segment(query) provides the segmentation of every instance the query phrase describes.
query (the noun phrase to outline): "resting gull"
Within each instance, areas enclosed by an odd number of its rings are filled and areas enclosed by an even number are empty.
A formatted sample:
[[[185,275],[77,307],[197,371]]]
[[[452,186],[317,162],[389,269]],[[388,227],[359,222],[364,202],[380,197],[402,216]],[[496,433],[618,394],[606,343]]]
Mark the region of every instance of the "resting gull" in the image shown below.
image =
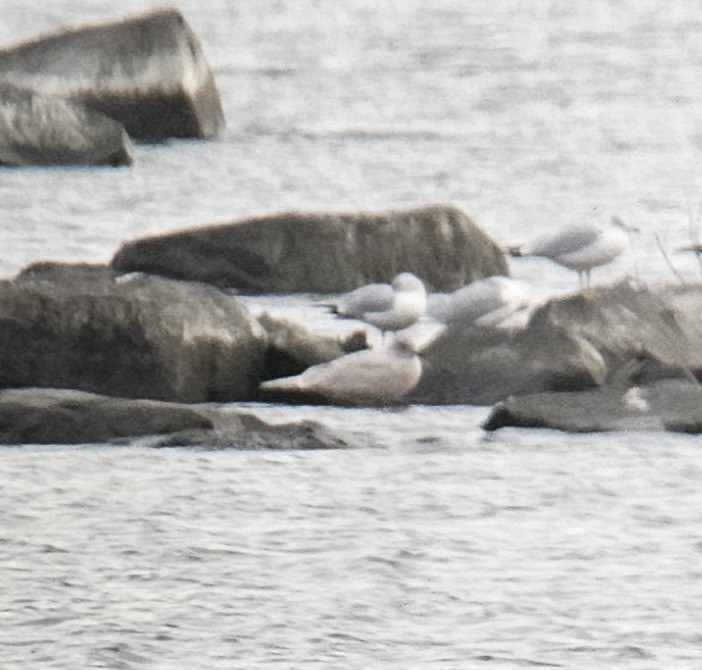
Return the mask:
[[[540,237],[528,244],[508,249],[512,256],[535,256],[547,258],[569,269],[578,271],[581,288],[583,285],[583,274],[585,279],[585,286],[590,286],[590,273],[593,268],[609,263],[619,256],[629,244],[629,233],[637,229],[625,223],[619,217],[613,216],[609,225],[601,225],[590,223],[568,226],[554,234]]]
[[[424,313],[426,306],[426,292],[423,282],[412,273],[404,272],[397,275],[390,284],[372,284],[361,287],[343,295],[335,303],[319,303],[331,307],[339,317],[358,319],[375,326],[384,331],[396,331],[401,330],[415,323]]]
[[[502,276],[493,276],[485,279],[476,281],[451,293],[445,294],[439,293],[428,296],[426,316],[436,321],[447,325],[458,323],[466,325],[473,324],[483,327],[494,327],[499,325],[518,311],[530,306],[534,301],[532,290],[527,283]]]
[[[329,362],[311,367],[299,375],[267,381],[261,384],[260,389],[265,392],[274,393],[315,395],[333,403],[361,405],[387,404],[397,402],[417,385],[421,377],[422,367],[414,341],[403,332],[395,333],[389,342],[378,347],[348,354]]]

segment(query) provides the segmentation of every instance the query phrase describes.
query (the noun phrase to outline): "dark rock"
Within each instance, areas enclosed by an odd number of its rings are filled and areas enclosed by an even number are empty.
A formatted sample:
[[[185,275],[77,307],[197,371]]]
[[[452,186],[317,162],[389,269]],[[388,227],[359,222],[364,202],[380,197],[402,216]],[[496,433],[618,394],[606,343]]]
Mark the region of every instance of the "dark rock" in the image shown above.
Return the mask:
[[[27,89],[21,89],[6,83],[0,83],[0,165],[13,166],[82,165],[129,165],[133,162],[131,142],[123,126],[110,118],[77,102],[57,97],[44,95]]]
[[[155,401],[105,397],[79,391],[29,388],[0,390],[0,444],[71,444],[98,443],[121,437],[170,433],[192,429],[207,429],[213,426],[212,420],[203,414],[188,406]]]
[[[688,294],[700,294],[700,288],[688,287],[674,304],[665,293],[624,283],[551,300],[536,310],[526,328],[517,333],[475,328],[451,328],[426,350],[423,379],[412,397],[415,401],[431,403],[462,403],[491,404],[509,396],[551,391],[579,391],[600,387],[623,363],[639,357],[648,357],[664,368],[697,370],[700,362],[699,331],[691,328],[688,322],[694,321],[689,305],[697,305],[699,298]],[[681,312],[683,303],[689,307]]]
[[[669,379],[656,382],[648,386],[623,388],[618,386],[611,386],[591,391],[568,393],[544,393],[510,398],[497,404],[482,427],[491,432],[504,427],[548,428],[571,432],[595,432],[621,430],[666,430],[690,433],[702,433],[702,386],[689,379]]]
[[[352,446],[349,440],[333,433],[327,428],[316,422],[307,420],[280,424],[271,424],[253,415],[240,412],[221,411],[212,415],[216,426],[211,430],[187,430],[157,438],[151,439],[145,444],[152,447],[201,447],[213,449],[230,448],[256,450],[311,450],[348,448]]]
[[[402,211],[375,213],[286,213],[197,228],[133,241],[121,246],[111,265],[120,272],[141,271],[182,279],[198,280],[253,293],[278,293],[301,292],[330,293],[347,291],[368,283],[389,281],[401,271],[413,272],[436,290],[452,290],[477,279],[508,272],[506,260],[500,248],[459,209],[448,206],[429,206]]]
[[[218,91],[198,40],[179,12],[174,9],[161,9],[105,23],[65,29],[0,51],[0,79],[48,95],[67,98],[81,103],[121,123],[132,137],[147,140],[159,140],[169,137],[213,138],[223,129],[224,121]]]
[[[137,274],[115,279],[109,268],[49,264],[28,269],[14,280],[0,282],[0,387],[32,387],[71,388],[115,396],[148,398],[185,402],[220,401],[251,398],[255,394],[264,366],[266,342],[261,327],[240,302],[212,287]]]
[[[357,331],[342,339],[313,333],[300,324],[265,313],[259,317],[259,322],[266,332],[268,341],[268,346],[264,379],[271,379],[299,374],[307,368],[336,359],[347,353],[368,348],[367,335],[364,330]]]

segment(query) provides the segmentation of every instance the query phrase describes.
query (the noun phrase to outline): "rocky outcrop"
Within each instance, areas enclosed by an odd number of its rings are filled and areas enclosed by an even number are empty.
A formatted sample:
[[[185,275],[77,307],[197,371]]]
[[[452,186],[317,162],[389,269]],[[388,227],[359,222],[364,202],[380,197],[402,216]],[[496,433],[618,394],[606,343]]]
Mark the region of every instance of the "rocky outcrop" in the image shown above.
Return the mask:
[[[198,40],[179,12],[173,9],[160,9],[147,13],[110,22],[61,30],[0,51],[0,80],[49,96],[60,97],[80,103],[117,121],[135,138],[154,141],[170,137],[212,138],[217,136],[224,124],[219,94]]]
[[[56,97],[43,95],[27,89],[21,89],[6,83],[0,83],[0,165],[11,166],[80,165],[129,165],[133,162],[131,142],[123,126],[117,122],[76,102]]]
[[[699,371],[702,367],[699,317],[702,295],[699,287],[691,287],[655,292],[645,288],[624,283],[551,300],[537,309],[525,329],[516,333],[480,328],[451,328],[426,350],[424,357],[424,376],[412,398],[417,402],[491,404],[511,396],[553,391],[582,391],[603,386],[620,366],[633,359],[647,356],[665,368]]]
[[[114,398],[74,390],[29,388],[0,391],[0,445],[32,444],[57,444],[132,443],[154,447],[177,446],[196,446],[208,448],[264,449],[333,449],[350,447],[350,442],[312,420],[272,425],[253,415],[209,406],[192,406],[151,400]]]
[[[147,398],[191,403],[253,398],[265,364],[266,339],[261,327],[239,301],[209,286],[135,274],[116,278],[107,267],[41,264],[29,268],[12,281],[0,281],[0,387],[39,387],[76,389],[113,396]]]
[[[315,213],[291,212],[202,227],[125,243],[112,260],[112,267],[120,272],[141,271],[180,279],[197,280],[252,293],[279,293],[302,292],[331,293],[347,291],[368,283],[389,281],[401,271],[411,271],[436,290],[453,290],[476,279],[509,272],[501,249],[458,208],[447,206],[428,206],[407,210],[376,213]]]

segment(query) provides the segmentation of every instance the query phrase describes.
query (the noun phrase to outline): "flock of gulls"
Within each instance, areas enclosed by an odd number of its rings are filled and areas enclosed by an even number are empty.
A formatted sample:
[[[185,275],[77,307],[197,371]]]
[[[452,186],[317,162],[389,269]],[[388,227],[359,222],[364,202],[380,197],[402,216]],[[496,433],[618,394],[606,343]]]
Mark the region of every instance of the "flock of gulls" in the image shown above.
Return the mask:
[[[379,283],[363,286],[340,296],[336,300],[317,304],[332,310],[338,318],[355,319],[380,329],[383,337],[379,346],[346,355],[327,363],[311,367],[299,375],[264,382],[261,387],[265,392],[309,394],[340,404],[384,404],[396,402],[416,387],[422,372],[419,351],[427,345],[417,334],[416,326],[427,323],[436,326],[435,335],[450,327],[472,326],[498,328],[505,327],[519,313],[528,313],[535,303],[534,291],[527,283],[502,276],[494,276],[474,282],[451,293],[427,293],[423,280],[408,272],[401,272],[389,284]],[[540,237],[528,244],[507,249],[511,256],[543,257],[578,273],[581,288],[589,287],[591,269],[610,263],[628,247],[630,233],[636,230],[615,216],[607,225],[589,223],[566,227],[554,234]]]

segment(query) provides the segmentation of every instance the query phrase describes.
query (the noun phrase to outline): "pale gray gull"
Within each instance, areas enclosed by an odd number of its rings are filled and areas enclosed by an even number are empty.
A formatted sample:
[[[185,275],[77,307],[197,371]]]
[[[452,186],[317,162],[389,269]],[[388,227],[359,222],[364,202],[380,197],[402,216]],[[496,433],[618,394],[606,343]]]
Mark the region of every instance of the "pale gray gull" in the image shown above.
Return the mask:
[[[397,275],[390,284],[372,284],[361,287],[339,297],[338,301],[319,304],[331,307],[338,316],[360,320],[375,326],[383,331],[396,331],[401,330],[415,323],[424,313],[426,306],[426,291],[423,282],[412,273],[404,272]]]
[[[618,216],[613,216],[609,224],[585,223],[568,226],[553,234],[538,237],[531,243],[511,248],[508,250],[512,256],[534,256],[547,258],[567,268],[578,272],[581,288],[583,285],[583,274],[585,279],[585,286],[590,286],[590,273],[593,268],[609,263],[618,257],[629,245],[629,234],[637,229],[625,223]]]
[[[309,368],[299,375],[267,381],[261,384],[260,388],[263,392],[299,395],[314,395],[332,403],[358,405],[375,405],[396,403],[416,387],[421,377],[422,367],[415,342],[403,332],[394,334],[390,341],[376,348],[368,349],[345,355],[332,361]]]
[[[438,322],[449,325],[457,323],[466,325],[473,324],[483,327],[497,327],[517,312],[534,304],[533,292],[528,283],[502,276],[493,276],[485,279],[476,281],[453,292],[446,294],[438,293],[428,295],[426,316]]]

